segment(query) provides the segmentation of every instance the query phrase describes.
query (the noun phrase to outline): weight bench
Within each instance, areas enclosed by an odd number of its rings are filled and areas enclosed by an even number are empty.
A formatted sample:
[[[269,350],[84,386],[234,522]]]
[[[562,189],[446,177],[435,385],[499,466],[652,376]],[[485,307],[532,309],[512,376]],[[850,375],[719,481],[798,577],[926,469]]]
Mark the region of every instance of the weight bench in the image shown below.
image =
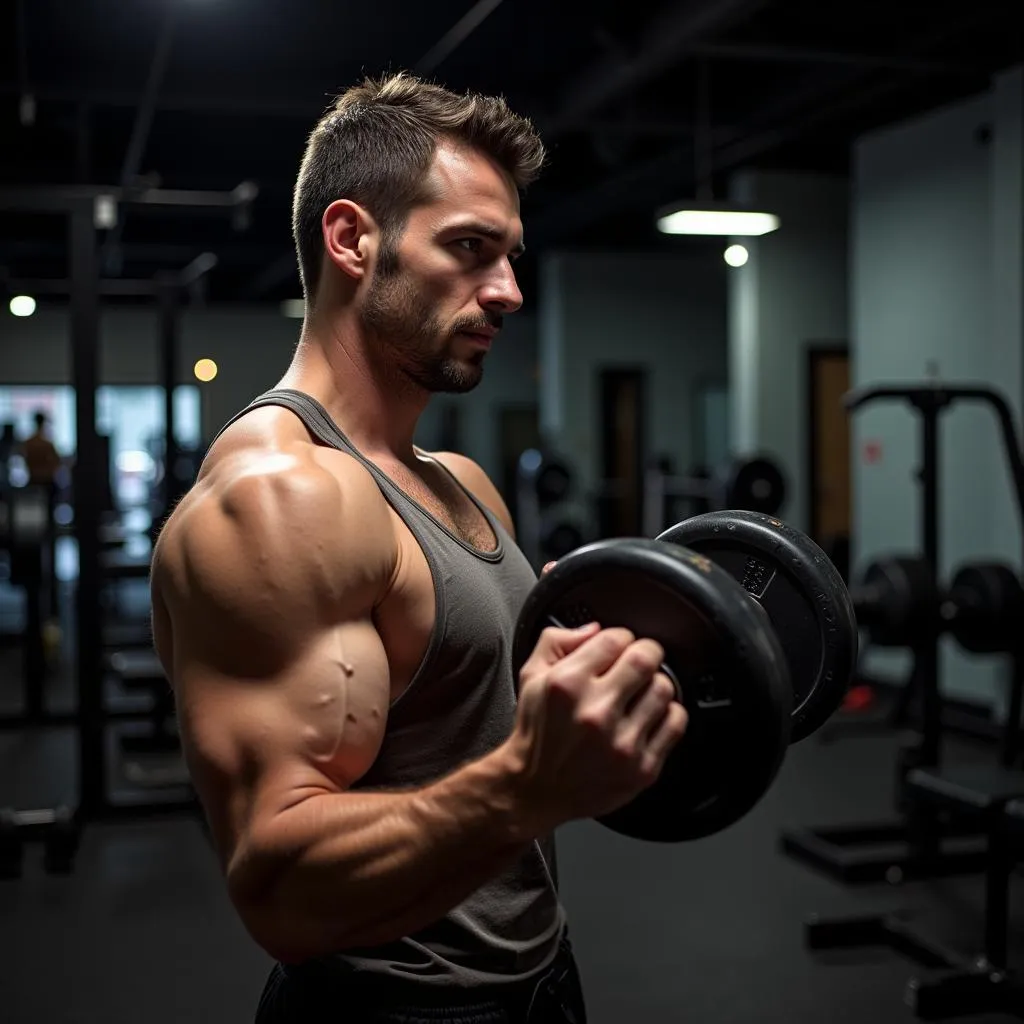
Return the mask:
[[[902,917],[895,915],[874,915],[831,921],[812,920],[807,926],[807,946],[817,949],[878,945],[888,946],[934,972],[929,975],[909,979],[905,1000],[919,1019],[932,1020],[987,1013],[1009,1013],[1024,1017],[1024,985],[1007,970],[1009,876],[1016,858],[1011,834],[1017,833],[1016,848],[1024,851],[1024,773],[995,764],[912,769],[904,783],[915,798],[939,812],[976,821],[987,840],[985,863],[984,942],[980,955],[963,955],[917,931]]]
[[[907,1001],[920,1018],[932,1020],[973,1014],[1004,1013],[1024,1018],[1024,981],[1007,967],[1009,882],[1014,865],[1024,851],[1024,773],[993,769],[987,777],[979,772],[942,773],[946,778],[920,778],[915,782],[934,799],[972,807],[987,817],[989,846],[985,878],[985,934],[983,952],[975,957],[950,957],[939,965],[941,971],[924,979],[912,978],[907,986]]]

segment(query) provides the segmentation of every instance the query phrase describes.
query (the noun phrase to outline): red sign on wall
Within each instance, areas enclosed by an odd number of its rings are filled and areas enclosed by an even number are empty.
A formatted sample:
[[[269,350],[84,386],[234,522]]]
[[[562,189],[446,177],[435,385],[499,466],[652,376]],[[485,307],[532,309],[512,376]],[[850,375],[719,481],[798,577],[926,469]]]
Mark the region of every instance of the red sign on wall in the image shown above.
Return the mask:
[[[883,449],[882,443],[878,440],[866,440],[863,444],[863,459],[864,463],[870,465],[879,463],[882,459]]]

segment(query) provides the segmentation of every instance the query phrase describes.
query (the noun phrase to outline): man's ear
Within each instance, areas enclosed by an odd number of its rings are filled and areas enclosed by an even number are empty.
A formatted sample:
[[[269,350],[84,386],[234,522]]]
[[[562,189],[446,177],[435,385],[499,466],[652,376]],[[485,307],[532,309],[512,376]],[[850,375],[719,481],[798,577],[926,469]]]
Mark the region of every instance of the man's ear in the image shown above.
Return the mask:
[[[374,220],[364,208],[349,200],[336,200],[325,209],[322,219],[322,230],[326,259],[331,261],[341,272],[354,280],[360,280],[366,274],[373,248],[371,240],[378,232]]]

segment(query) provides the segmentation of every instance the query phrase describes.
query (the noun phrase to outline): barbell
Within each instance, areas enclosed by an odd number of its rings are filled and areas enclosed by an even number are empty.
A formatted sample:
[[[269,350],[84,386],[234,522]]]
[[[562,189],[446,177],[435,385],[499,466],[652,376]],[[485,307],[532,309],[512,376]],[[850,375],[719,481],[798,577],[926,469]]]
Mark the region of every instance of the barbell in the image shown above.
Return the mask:
[[[943,632],[953,636],[962,648],[973,653],[1005,653],[1020,648],[1020,625],[1024,618],[1024,587],[1015,571],[1008,565],[992,561],[968,562],[958,568],[947,586],[941,586],[929,561],[920,555],[893,555],[876,560],[867,566],[860,581],[853,585],[850,592],[858,624],[877,647],[914,647]]]
[[[671,753],[657,782],[623,807],[597,820],[620,834],[651,841],[676,842],[697,839],[728,828],[753,808],[772,784],[789,746],[821,726],[841,704],[857,661],[857,630],[851,600],[840,575],[821,549],[807,536],[775,518],[752,511],[719,511],[687,519],[654,539],[631,538],[596,541],[569,553],[539,580],[526,599],[517,622],[512,655],[516,677],[547,625],[576,626],[595,621],[606,627],[625,627],[637,636],[655,639],[666,652],[663,666],[690,718],[686,734]]]

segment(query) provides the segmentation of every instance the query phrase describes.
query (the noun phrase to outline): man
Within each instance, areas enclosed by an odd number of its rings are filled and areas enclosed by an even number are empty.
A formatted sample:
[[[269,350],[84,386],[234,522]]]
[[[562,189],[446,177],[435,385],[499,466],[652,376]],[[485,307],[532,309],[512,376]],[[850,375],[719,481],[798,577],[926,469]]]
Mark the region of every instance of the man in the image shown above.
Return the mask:
[[[56,474],[61,464],[61,458],[56,448],[47,435],[48,418],[45,412],[37,411],[34,415],[35,431],[23,441],[22,449],[30,484],[52,486]]]
[[[417,418],[433,393],[468,391],[481,379],[485,357],[503,322],[522,302],[511,263],[523,249],[518,190],[537,174],[545,153],[530,124],[493,97],[457,95],[404,74],[352,88],[339,98],[311,134],[295,189],[293,226],[308,310],[299,345],[279,386],[238,415],[212,444],[196,484],[164,526],[153,561],[153,609],[156,646],[176,690],[183,747],[235,904],[250,934],[277,960],[257,1012],[257,1021],[583,1021],[584,1009],[557,893],[552,834],[558,824],[619,807],[653,782],[686,721],[659,667],[663,651],[618,629],[547,630],[516,681],[509,663],[513,623],[536,577],[514,543],[507,508],[481,469],[463,456],[419,451],[412,443]]]

